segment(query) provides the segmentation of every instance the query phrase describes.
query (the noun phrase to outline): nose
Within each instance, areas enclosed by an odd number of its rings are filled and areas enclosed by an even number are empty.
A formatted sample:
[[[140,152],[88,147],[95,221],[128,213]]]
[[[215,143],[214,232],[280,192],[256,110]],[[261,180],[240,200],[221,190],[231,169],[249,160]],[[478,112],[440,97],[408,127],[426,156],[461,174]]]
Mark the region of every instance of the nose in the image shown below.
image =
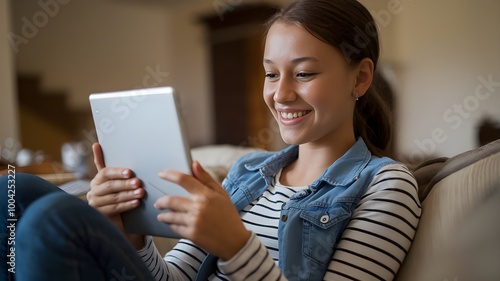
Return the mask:
[[[294,90],[293,83],[293,81],[291,81],[285,76],[283,76],[277,83],[273,98],[276,103],[284,103],[294,101],[296,98],[296,94]]]

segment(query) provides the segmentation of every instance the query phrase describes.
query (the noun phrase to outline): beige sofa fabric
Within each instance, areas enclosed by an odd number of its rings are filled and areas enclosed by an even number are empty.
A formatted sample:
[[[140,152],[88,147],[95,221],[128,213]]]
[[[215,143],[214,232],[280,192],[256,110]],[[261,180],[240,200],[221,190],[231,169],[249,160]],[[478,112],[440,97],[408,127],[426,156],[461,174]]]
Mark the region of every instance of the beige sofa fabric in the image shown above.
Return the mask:
[[[480,151],[474,150],[463,155],[462,159],[455,158],[452,164],[446,164],[440,172],[435,176],[440,178],[434,186],[429,183],[430,191],[422,204],[422,215],[417,232],[410,250],[397,276],[397,280],[458,280],[464,280],[459,278],[460,274],[455,268],[461,262],[461,256],[468,255],[452,245],[456,244],[457,233],[468,221],[474,210],[481,206],[487,197],[497,189],[500,182],[500,141],[490,145],[489,150],[484,151],[484,146]],[[499,214],[490,214],[492,223],[500,223]],[[470,156],[478,156],[481,154],[477,162],[470,161]],[[446,172],[446,176],[439,175]],[[443,270],[449,267],[449,271]],[[498,152],[492,154],[493,150]],[[462,164],[466,162],[467,166]]]
[[[192,159],[198,161],[212,177],[220,182],[224,179],[234,162],[242,156],[246,154],[252,152],[257,151],[260,149],[240,146],[228,145],[209,145],[195,148],[191,150]]]

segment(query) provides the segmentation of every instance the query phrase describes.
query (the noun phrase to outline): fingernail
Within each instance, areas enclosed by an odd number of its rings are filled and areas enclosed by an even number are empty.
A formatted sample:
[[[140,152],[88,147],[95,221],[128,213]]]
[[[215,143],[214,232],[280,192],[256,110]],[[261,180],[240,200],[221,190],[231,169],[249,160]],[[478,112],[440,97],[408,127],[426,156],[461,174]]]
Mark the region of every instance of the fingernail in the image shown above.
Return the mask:
[[[122,171],[122,173],[124,176],[128,176],[128,169],[127,171],[126,169]]]
[[[137,195],[140,194],[140,189],[137,189],[132,192]]]
[[[138,200],[135,200],[131,202],[131,204],[132,206],[136,206],[138,204]]]

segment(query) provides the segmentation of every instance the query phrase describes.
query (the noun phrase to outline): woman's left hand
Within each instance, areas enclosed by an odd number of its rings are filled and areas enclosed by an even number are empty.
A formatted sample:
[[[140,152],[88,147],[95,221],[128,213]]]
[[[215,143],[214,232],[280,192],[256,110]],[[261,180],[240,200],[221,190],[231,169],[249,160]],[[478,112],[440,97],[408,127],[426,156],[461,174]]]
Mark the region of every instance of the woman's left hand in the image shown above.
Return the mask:
[[[163,170],[158,175],[163,179],[175,183],[183,187],[190,193],[189,197],[164,196],[156,201],[155,207],[160,210],[169,210],[158,215],[158,220],[170,225],[172,229],[183,237],[192,241],[200,247],[224,260],[229,260],[245,246],[251,234],[244,226],[237,211],[224,188],[205,171],[196,160],[192,165],[193,176],[171,170]]]

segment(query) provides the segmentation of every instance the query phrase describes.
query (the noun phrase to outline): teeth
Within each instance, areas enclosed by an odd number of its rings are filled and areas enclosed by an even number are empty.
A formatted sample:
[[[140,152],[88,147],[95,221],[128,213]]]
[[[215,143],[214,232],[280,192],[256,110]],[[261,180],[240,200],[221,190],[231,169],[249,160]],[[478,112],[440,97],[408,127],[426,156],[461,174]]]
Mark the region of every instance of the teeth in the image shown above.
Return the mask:
[[[281,114],[282,118],[286,119],[290,119],[299,118],[307,114],[309,112],[305,111],[300,111],[302,112],[297,112],[291,113],[281,112]]]

